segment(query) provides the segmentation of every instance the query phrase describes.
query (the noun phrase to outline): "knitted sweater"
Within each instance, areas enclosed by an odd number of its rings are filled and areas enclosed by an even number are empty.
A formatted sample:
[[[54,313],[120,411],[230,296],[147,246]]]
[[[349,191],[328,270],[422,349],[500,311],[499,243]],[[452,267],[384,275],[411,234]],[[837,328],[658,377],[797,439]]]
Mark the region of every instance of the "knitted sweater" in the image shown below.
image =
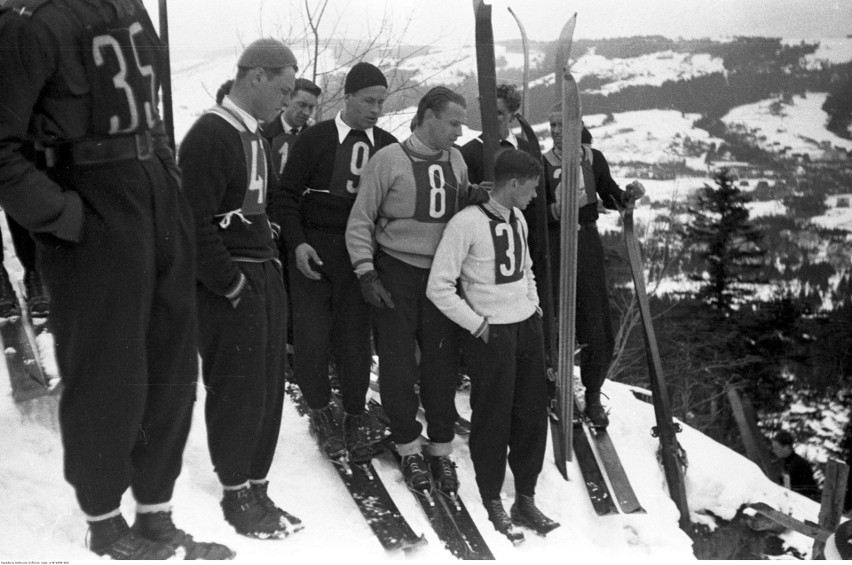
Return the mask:
[[[447,221],[459,210],[468,204],[487,201],[487,193],[478,187],[472,188],[468,182],[466,166],[458,150],[452,147],[449,151],[434,152],[427,147],[413,134],[402,144],[395,144],[378,151],[369,162],[362,178],[362,184],[349,218],[346,235],[347,246],[352,263],[358,276],[372,270],[375,245],[390,255],[413,266],[428,270]],[[421,180],[420,186],[415,179],[415,167],[425,167],[437,174],[435,167],[443,165],[440,174],[446,185],[433,186]],[[434,173],[429,182],[436,183]]]
[[[539,300],[527,243],[528,227],[518,208],[510,211],[492,199],[486,205],[469,207],[459,213],[448,223],[435,255],[427,286],[426,296],[451,320],[478,337],[488,324],[508,324],[523,321],[539,311]]]

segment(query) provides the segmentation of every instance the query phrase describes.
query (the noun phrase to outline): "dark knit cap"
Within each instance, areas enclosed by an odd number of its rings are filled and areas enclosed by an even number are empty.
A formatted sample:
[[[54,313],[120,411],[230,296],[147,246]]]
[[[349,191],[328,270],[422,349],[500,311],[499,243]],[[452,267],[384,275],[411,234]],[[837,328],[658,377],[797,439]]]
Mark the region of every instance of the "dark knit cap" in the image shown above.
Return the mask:
[[[364,88],[375,86],[382,86],[387,88],[388,85],[385,77],[379,68],[369,63],[364,62],[360,62],[353,66],[346,76],[344,87],[344,93],[347,94],[353,93]]]
[[[291,50],[280,41],[272,38],[263,38],[255,41],[246,47],[238,61],[237,66],[243,68],[253,68],[260,67],[270,69],[292,67],[298,71],[297,61]]]

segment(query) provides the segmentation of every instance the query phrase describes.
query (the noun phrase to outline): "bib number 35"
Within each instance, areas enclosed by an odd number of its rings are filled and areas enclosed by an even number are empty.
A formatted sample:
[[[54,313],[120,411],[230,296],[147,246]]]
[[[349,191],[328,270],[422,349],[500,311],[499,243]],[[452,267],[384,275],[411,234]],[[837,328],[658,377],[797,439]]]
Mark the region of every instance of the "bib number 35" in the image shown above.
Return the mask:
[[[124,27],[102,30],[91,37],[92,57],[89,71],[93,100],[93,128],[98,135],[122,135],[152,128],[157,120],[157,95],[158,83],[155,69],[158,45],[155,37],[148,33],[137,20]]]

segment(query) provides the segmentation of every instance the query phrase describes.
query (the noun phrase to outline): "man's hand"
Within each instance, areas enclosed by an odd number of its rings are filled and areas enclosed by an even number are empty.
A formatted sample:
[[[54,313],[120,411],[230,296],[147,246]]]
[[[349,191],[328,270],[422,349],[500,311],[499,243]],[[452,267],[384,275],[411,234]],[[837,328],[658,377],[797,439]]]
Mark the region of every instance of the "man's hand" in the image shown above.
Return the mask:
[[[626,195],[626,205],[631,206],[645,195],[646,191],[644,187],[638,180],[635,180],[628,185],[627,185],[625,189]]]
[[[481,181],[478,185],[480,188],[490,193],[493,189],[494,185],[493,181]]]
[[[307,243],[303,243],[296,247],[295,254],[296,266],[303,275],[309,279],[314,280],[320,280],[321,276],[319,272],[315,271],[311,265],[311,262],[318,266],[322,266],[323,263],[312,246]]]
[[[374,269],[360,276],[359,280],[361,292],[363,297],[366,302],[378,308],[394,308],[394,304],[390,295],[383,285],[378,274]]]

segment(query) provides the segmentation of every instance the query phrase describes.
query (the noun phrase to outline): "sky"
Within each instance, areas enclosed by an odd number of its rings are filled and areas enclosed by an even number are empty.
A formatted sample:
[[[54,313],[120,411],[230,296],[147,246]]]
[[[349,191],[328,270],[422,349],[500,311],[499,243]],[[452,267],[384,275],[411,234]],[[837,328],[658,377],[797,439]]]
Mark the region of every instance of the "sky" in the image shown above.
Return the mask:
[[[530,40],[554,40],[564,24],[575,11],[579,14],[574,37],[588,39],[637,35],[661,35],[676,38],[752,35],[809,39],[852,35],[852,0],[639,0],[596,0],[585,4],[554,0],[492,0],[494,38],[502,40],[520,37],[517,25],[506,7],[511,7],[521,20]],[[392,26],[394,36],[415,44],[473,44],[473,3],[468,0],[330,0],[319,29],[320,36],[375,37],[383,27]],[[298,35],[304,28],[304,2],[300,0],[172,0],[168,4],[170,39],[176,51],[184,50],[239,47],[264,34],[286,39]],[[158,5],[165,0],[143,0],[153,18],[158,21]],[[321,0],[306,0],[313,7]]]

